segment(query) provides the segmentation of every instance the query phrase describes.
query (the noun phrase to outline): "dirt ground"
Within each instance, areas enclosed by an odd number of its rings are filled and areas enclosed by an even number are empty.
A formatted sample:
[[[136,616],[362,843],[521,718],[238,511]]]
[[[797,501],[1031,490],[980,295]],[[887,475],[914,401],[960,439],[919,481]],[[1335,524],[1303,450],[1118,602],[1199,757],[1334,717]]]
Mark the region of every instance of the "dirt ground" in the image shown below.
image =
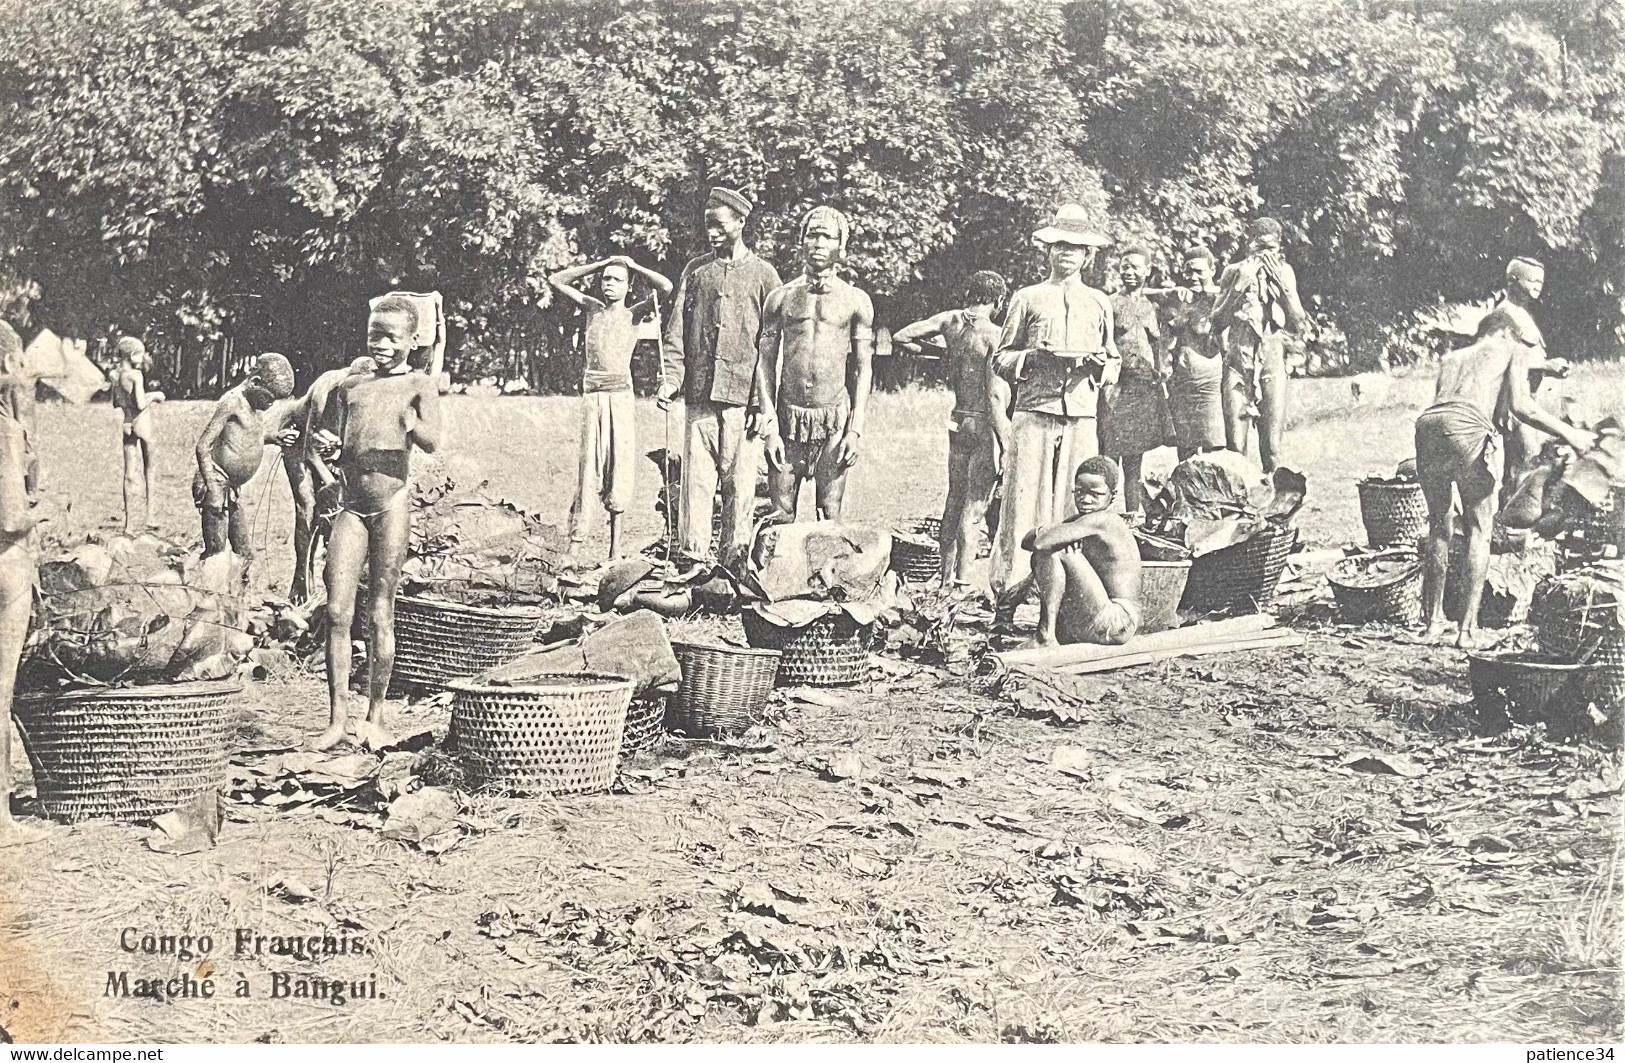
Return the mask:
[[[677,741],[625,767],[613,794],[568,799],[473,799],[467,814],[482,830],[439,857],[379,837],[372,812],[234,804],[216,849],[184,857],[148,851],[144,826],[63,825],[0,864],[0,1019],[14,1040],[221,1041],[721,1040],[738,1041],[1591,1041],[1620,1039],[1620,755],[1549,743],[1537,732],[1473,738],[1463,660],[1454,650],[1416,648],[1393,629],[1334,625],[1317,574],[1290,572],[1281,615],[1308,639],[1302,647],[1148,666],[1100,677],[1094,700],[1064,724],[1021,711],[997,682],[881,659],[855,689],[776,692],[768,724],[732,742]],[[1303,536],[1322,545],[1359,539],[1353,480],[1407,456],[1412,403],[1336,413],[1288,434],[1287,449],[1311,478]],[[502,437],[536,462],[484,462],[475,445],[495,447],[489,409],[468,399],[453,416],[473,442],[442,459],[443,467],[489,467],[495,488],[561,514],[569,500],[540,486],[566,484],[572,445],[542,399],[513,408],[549,440]],[[882,520],[919,515],[940,504],[940,460],[923,457],[942,420],[931,396],[911,395],[877,418],[876,450],[897,456],[898,481],[859,480],[858,511]],[[291,745],[325,717],[318,675],[290,673],[252,686],[241,745],[262,751]],[[89,456],[65,521],[92,528],[117,506],[117,467],[101,463],[90,411],[46,411],[46,460]],[[360,936],[367,952],[316,961],[233,953],[238,927],[252,934]],[[151,1000],[105,996],[109,971],[140,977],[214,976],[216,999]],[[357,982],[361,997],[343,1004],[268,997],[273,972]],[[146,956],[121,947],[147,933],[212,935],[208,957]],[[184,528],[183,457],[163,467],[161,523]],[[401,730],[445,729],[444,707],[393,705]],[[276,551],[276,509],[267,502],[267,552]]]

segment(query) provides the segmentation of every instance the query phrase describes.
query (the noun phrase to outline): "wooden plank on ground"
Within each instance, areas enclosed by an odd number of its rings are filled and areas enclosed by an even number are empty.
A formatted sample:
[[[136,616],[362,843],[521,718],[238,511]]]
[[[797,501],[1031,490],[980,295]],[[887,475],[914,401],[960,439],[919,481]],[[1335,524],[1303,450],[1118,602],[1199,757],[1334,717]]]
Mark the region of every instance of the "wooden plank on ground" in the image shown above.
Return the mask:
[[[1005,666],[1024,664],[1052,667],[1117,656],[1127,652],[1155,651],[1171,648],[1200,645],[1242,636],[1272,628],[1276,622],[1273,616],[1260,613],[1218,621],[1202,622],[1188,626],[1136,637],[1123,645],[1072,644],[1006,651],[993,655]]]

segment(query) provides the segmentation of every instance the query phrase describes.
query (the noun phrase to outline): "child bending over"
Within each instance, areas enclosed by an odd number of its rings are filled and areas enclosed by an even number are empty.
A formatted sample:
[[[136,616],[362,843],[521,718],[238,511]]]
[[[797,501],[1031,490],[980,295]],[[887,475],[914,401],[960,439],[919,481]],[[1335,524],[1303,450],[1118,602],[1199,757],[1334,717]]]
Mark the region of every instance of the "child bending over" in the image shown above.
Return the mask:
[[[1077,515],[1029,533],[1020,545],[1033,552],[1032,570],[1040,601],[1039,628],[1030,645],[1089,643],[1120,645],[1131,640],[1140,625],[1141,566],[1137,543],[1122,517],[1110,510],[1121,484],[1119,468],[1108,458],[1097,456],[1082,461],[1073,479]]]

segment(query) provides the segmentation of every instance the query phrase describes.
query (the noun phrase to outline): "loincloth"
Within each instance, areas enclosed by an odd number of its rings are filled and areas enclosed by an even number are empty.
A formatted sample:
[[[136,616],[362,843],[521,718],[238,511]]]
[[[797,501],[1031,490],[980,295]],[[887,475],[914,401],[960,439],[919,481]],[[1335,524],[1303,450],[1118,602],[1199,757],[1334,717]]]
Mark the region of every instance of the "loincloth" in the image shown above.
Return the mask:
[[[1444,469],[1455,479],[1476,475],[1487,476],[1491,484],[1499,484],[1504,465],[1502,457],[1502,436],[1491,418],[1473,403],[1460,400],[1449,400],[1432,405],[1417,418],[1415,429],[1415,449],[1419,470]]]
[[[1120,645],[1126,643],[1137,633],[1142,618],[1141,609],[1137,602],[1129,599],[1113,598],[1097,614],[1081,627],[1076,641],[1108,645]]]
[[[206,477],[201,469],[196,472],[192,486],[192,495],[195,506],[200,509],[208,509],[216,511],[226,511],[236,508],[239,503],[239,488],[231,483],[225,472],[217,462],[211,462],[212,475]]]
[[[787,403],[780,406],[778,416],[781,438],[787,443],[819,444],[831,439],[839,439],[846,426],[850,412],[850,402],[844,392],[841,401],[835,405],[820,407],[802,407]]]

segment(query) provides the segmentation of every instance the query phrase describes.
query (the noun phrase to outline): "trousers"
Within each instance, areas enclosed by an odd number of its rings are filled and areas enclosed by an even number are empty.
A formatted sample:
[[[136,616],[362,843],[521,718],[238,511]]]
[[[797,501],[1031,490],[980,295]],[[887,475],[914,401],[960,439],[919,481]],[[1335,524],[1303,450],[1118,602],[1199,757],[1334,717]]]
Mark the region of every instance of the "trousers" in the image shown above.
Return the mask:
[[[1064,519],[1073,511],[1072,483],[1078,464],[1100,452],[1095,417],[1073,417],[1030,411],[1016,411],[1011,422],[1011,453],[1006,457],[998,538],[990,571],[990,582],[996,594],[1014,591],[1026,581],[1031,571],[1031,554],[1020,546],[1028,532]]]
[[[730,562],[751,544],[757,478],[762,458],[761,440],[748,437],[745,428],[746,407],[691,398],[685,400],[685,428],[679,532],[680,551],[695,560],[709,558],[715,497],[721,487],[721,524],[718,541],[720,560]]]

